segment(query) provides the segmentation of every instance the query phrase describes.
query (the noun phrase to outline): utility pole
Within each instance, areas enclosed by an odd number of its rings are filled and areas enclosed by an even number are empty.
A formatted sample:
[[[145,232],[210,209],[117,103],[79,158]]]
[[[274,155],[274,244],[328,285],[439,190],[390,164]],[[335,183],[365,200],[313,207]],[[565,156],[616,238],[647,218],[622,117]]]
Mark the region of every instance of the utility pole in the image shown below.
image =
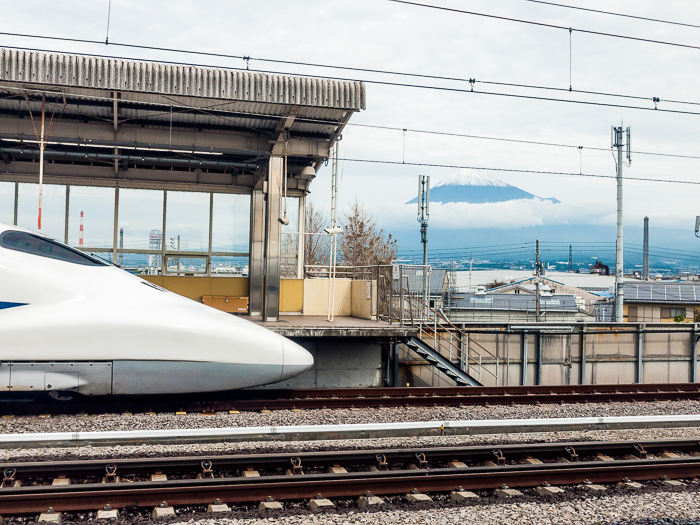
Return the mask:
[[[643,248],[643,257],[642,276],[642,280],[646,281],[649,280],[649,218],[645,216],[644,221]]]
[[[572,249],[572,245],[570,245],[569,248],[569,256],[568,269],[569,273],[573,273],[573,266]]]
[[[418,208],[417,219],[421,226],[421,242],[423,245],[423,263],[424,285],[424,291],[423,296],[424,304],[428,306],[429,294],[429,281],[427,263],[428,224],[429,216],[429,204],[430,176],[420,175],[418,186]]]
[[[540,312],[540,279],[539,281],[540,273],[540,259],[539,240],[536,240],[536,257],[535,268],[536,300],[536,317],[535,322],[539,322]]]
[[[623,269],[623,181],[622,177],[623,171],[623,147],[626,145],[628,163],[631,163],[630,140],[630,126],[626,130],[626,144],[624,138],[624,130],[622,124],[621,127],[612,127],[612,147],[617,149],[617,234],[616,245],[615,298],[615,322],[623,322],[624,300]]]
[[[419,176],[418,197],[418,212],[417,219],[421,226],[421,242],[423,245],[423,265],[427,267],[427,254],[428,232],[429,206],[430,176],[421,175]]]
[[[38,213],[38,230],[41,230],[42,226],[42,208],[43,186],[44,159],[45,141],[45,94],[42,94],[41,122],[40,149],[39,181],[39,198],[38,202],[39,206]]]
[[[343,136],[337,138],[333,148],[331,183],[331,223],[329,227],[325,228],[325,232],[331,236],[330,242],[329,259],[329,287],[328,310],[327,321],[334,322],[335,289],[336,277],[337,247],[337,236],[342,230],[338,226],[338,212],[337,207],[338,187],[339,142]]]

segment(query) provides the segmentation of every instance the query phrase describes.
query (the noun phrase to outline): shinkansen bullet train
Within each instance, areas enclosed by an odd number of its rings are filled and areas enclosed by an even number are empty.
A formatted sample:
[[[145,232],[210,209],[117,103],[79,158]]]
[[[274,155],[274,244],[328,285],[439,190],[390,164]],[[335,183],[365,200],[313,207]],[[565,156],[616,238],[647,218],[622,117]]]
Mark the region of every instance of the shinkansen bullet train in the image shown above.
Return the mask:
[[[63,392],[75,392],[85,395],[133,395],[208,392],[236,389],[273,383],[296,376],[313,366],[313,358],[305,349],[293,342],[253,323],[214,309],[165,290],[89,255],[41,235],[0,223],[0,392],[47,391],[55,397],[64,396]]]

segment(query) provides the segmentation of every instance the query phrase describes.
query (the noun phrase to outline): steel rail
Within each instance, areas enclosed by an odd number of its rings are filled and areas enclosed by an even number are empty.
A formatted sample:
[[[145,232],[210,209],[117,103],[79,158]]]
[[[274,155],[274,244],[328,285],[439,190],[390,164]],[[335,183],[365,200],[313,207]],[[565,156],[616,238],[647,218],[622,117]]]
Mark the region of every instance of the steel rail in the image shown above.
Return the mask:
[[[53,403],[37,402],[16,402],[12,400],[28,395],[21,392],[0,396],[0,413],[25,415],[38,414],[102,413],[117,412],[171,412],[175,411],[206,412],[237,410],[264,410],[339,408],[404,407],[421,406],[458,406],[524,404],[638,402],[689,400],[700,400],[700,383],[678,383],[673,384],[581,385],[555,385],[491,387],[426,387],[257,390],[191,395],[78,398],[70,402]]]
[[[663,476],[670,478],[688,478],[700,475],[700,456],[648,459],[643,452],[682,451],[698,454],[700,445],[697,441],[667,440],[654,442],[598,442],[498,446],[499,455],[506,458],[569,456],[568,460],[555,463],[531,464],[515,464],[499,466],[472,466],[464,468],[433,466],[437,463],[449,460],[481,461],[493,457],[494,447],[481,447],[334,452],[330,453],[309,453],[297,456],[302,462],[306,460],[316,467],[334,464],[366,464],[381,453],[389,464],[402,463],[405,468],[384,470],[298,475],[264,475],[257,478],[226,476],[234,472],[224,472],[224,477],[162,481],[139,481],[112,483],[81,483],[64,486],[40,485],[0,488],[0,506],[4,513],[23,513],[43,511],[52,506],[58,511],[95,510],[106,505],[114,507],[134,506],[157,506],[164,500],[173,505],[207,504],[217,499],[231,503],[258,502],[269,496],[279,499],[311,498],[320,493],[327,497],[359,496],[369,491],[376,495],[407,493],[414,489],[431,492],[449,491],[461,487],[467,490],[489,490],[505,484],[511,487],[531,487],[546,482],[559,485],[575,484],[588,480],[594,482],[615,482],[628,478],[639,481],[657,479]],[[95,475],[97,466],[117,465],[119,473],[128,470],[129,461],[137,472],[174,465],[177,472],[195,468],[203,457],[147,460],[142,466],[143,460],[91,461],[84,465],[83,475]],[[211,457],[211,465],[230,470],[248,465],[276,468],[288,463],[293,454]],[[632,454],[639,458],[608,461],[576,461],[574,449],[584,457],[597,453]],[[44,475],[54,472],[80,473],[80,466],[60,462],[44,464]],[[41,464],[19,464],[1,464],[2,469],[15,468],[19,472],[41,474]],[[420,453],[425,454],[426,463],[412,469],[404,466]]]
[[[417,454],[424,454],[428,463],[442,462],[455,460],[472,461],[481,461],[492,458],[494,450],[499,450],[502,456],[508,460],[515,460],[533,456],[540,458],[555,458],[567,456],[569,449],[574,449],[579,457],[604,453],[609,455],[640,454],[640,448],[651,454],[670,451],[696,453],[700,456],[700,441],[696,439],[668,439],[662,440],[591,441],[445,447],[356,450],[313,452],[297,452],[230,455],[108,459],[69,461],[9,462],[0,463],[0,471],[13,468],[16,472],[15,479],[26,479],[53,475],[76,476],[104,476],[106,465],[115,465],[119,475],[152,473],[158,471],[176,472],[201,471],[203,460],[209,461],[216,471],[252,468],[261,469],[275,469],[290,468],[290,459],[298,459],[302,468],[317,467],[362,465],[375,464],[378,455],[382,455],[388,465],[414,462]]]
[[[467,420],[387,423],[250,427],[156,430],[38,433],[0,434],[0,448],[26,448],[47,447],[132,445],[137,444],[171,444],[223,442],[278,441],[293,441],[427,436],[475,435],[480,434],[622,429],[700,427],[700,415],[663,415],[659,416],[639,416],[489,420]]]

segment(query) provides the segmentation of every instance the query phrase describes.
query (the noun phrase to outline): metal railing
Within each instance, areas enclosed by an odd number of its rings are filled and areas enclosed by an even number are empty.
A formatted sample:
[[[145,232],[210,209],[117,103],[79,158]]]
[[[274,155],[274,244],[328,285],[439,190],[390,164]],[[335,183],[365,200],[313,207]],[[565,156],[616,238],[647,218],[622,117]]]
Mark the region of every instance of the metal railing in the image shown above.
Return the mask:
[[[425,341],[424,336],[432,338],[433,349],[442,353],[441,349],[446,347],[449,360],[457,363],[461,370],[474,377],[482,384],[482,371],[491,376],[495,381],[495,385],[499,386],[499,358],[477,342],[472,340],[469,333],[453,324],[441,310],[429,306],[421,302],[421,307],[428,312],[430,318],[427,322],[419,321],[417,327],[419,331],[419,338]],[[486,364],[495,364],[495,373],[490,370]],[[473,368],[475,374],[471,373]]]
[[[334,270],[335,278],[359,280],[373,280],[373,273],[374,266],[347,266],[335,265]],[[331,267],[328,265],[304,265],[305,278],[312,278],[328,279],[331,274]]]

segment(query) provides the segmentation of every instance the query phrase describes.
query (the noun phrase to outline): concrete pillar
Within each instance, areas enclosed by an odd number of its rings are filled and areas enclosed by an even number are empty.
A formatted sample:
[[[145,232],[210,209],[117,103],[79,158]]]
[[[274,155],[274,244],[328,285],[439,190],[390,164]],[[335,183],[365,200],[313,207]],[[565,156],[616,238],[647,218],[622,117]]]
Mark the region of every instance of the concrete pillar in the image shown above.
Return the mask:
[[[643,362],[644,342],[644,338],[645,324],[639,324],[638,327],[637,341],[636,364],[636,370],[635,383],[643,383]]]
[[[581,332],[581,349],[580,372],[580,384],[585,386],[586,382],[586,336],[585,327],[582,327]]]
[[[280,219],[281,193],[284,161],[282,157],[271,157],[269,161],[266,208],[264,255],[265,273],[263,293],[263,321],[277,321],[279,316],[280,257],[281,227]]]
[[[522,363],[521,368],[521,385],[527,385],[527,371],[528,349],[528,334],[526,330],[522,335],[522,348],[521,359]]]
[[[535,385],[542,385],[542,333],[538,331],[536,341],[537,341],[536,352],[536,359],[537,359],[535,375]]]
[[[698,337],[697,333],[698,325],[694,323],[693,327],[691,343],[691,382],[697,382],[697,361],[698,357],[697,355]]]
[[[262,315],[263,299],[264,271],[264,242],[265,220],[265,205],[264,194],[261,187],[252,191],[251,204],[250,247],[249,278],[249,311],[251,315]]]

